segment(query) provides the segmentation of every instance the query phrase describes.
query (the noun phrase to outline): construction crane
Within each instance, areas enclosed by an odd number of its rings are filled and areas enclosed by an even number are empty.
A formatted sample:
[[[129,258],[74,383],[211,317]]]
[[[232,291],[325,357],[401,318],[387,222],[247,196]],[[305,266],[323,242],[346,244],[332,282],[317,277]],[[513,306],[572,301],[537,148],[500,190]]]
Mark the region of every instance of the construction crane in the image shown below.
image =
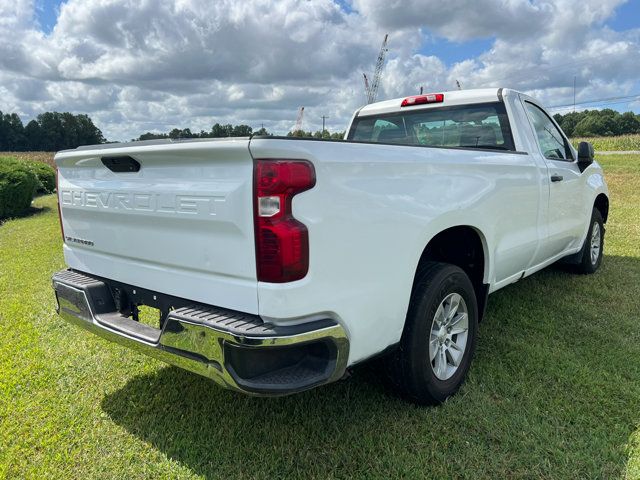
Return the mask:
[[[304,108],[302,105],[299,110],[296,121],[294,132],[301,131],[302,129],[302,125],[304,113]]]
[[[370,85],[369,84],[368,78],[366,74],[367,73],[363,73],[364,82],[365,88],[365,94],[367,98],[367,102],[370,103],[369,100]]]
[[[377,59],[374,75],[371,83],[369,83],[367,76],[363,73],[365,85],[365,91],[367,98],[367,103],[373,103],[376,101],[379,84],[386,54],[388,50],[387,46],[388,40],[388,35],[386,33]]]

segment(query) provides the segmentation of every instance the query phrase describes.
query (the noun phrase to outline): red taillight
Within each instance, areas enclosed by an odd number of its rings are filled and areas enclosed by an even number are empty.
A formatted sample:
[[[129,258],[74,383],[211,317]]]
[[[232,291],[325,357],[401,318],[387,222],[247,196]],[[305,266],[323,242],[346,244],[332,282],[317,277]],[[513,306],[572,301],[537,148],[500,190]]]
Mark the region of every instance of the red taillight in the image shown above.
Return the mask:
[[[292,212],[292,198],[297,194],[315,186],[315,171],[313,165],[305,160],[256,159],[254,165],[254,210],[257,274],[259,281],[275,283],[289,282],[301,279],[307,274],[309,263],[309,248],[308,231],[305,225],[294,218]]]
[[[402,102],[400,107],[403,107],[423,104],[436,103],[442,103],[444,100],[444,94],[438,93],[434,94],[428,94],[409,97],[405,98]]]
[[[59,217],[59,221],[61,230],[62,240],[63,238],[63,244],[65,241],[65,237],[61,211],[60,202],[59,178],[59,170],[56,166],[56,187],[57,205]]]

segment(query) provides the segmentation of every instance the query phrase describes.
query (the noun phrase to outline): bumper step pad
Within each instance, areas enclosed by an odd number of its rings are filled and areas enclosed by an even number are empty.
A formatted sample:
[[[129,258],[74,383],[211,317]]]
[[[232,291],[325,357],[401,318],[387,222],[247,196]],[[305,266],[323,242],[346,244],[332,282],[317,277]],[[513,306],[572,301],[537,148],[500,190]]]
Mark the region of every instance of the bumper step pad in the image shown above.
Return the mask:
[[[58,303],[58,312],[65,320],[106,338],[167,362],[208,377],[227,388],[257,395],[281,395],[304,390],[341,378],[346,368],[349,345],[344,329],[332,319],[322,319],[291,326],[281,326],[266,322],[257,316],[213,306],[192,303],[187,300],[144,290],[145,298],[159,298],[164,305],[171,305],[160,330],[139,322],[118,312],[112,291],[117,289],[133,292],[143,289],[71,270],[65,270],[55,274],[52,280]]]

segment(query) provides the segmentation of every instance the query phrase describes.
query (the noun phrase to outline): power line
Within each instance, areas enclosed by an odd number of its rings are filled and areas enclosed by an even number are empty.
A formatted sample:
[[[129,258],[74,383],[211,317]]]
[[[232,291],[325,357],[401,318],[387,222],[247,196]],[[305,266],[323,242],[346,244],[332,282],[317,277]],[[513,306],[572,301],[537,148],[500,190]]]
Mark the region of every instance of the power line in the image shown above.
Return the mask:
[[[571,104],[556,105],[546,108],[549,110],[560,110],[573,108],[576,106],[584,106],[592,104],[598,104],[602,103],[604,105],[592,105],[595,106],[602,106],[606,105],[628,103],[636,99],[640,98],[640,93],[635,93],[637,94],[623,96],[619,96],[604,98],[588,100]]]
[[[608,108],[612,106],[619,105],[625,105],[629,103],[629,101],[623,101],[621,102],[612,102],[587,106],[586,108],[594,108],[594,109],[606,107]],[[573,107],[565,107],[561,109],[557,109],[549,110],[552,112],[556,113],[565,114],[571,111]]]
[[[582,101],[583,102],[577,102],[576,105],[591,103],[597,103],[607,101],[621,100],[630,98],[632,99],[640,96],[640,92],[635,94],[630,94],[630,95],[610,97],[598,99]],[[560,105],[556,105],[548,108],[552,108],[569,107],[574,104],[562,104]]]

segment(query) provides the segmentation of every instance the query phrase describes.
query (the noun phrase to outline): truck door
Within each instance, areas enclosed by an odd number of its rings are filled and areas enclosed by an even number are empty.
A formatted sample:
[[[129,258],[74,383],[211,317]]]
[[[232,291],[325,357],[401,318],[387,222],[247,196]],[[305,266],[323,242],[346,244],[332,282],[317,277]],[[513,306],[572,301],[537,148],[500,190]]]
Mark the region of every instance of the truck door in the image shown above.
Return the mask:
[[[583,207],[583,189],[580,171],[574,158],[572,150],[567,139],[548,114],[540,107],[525,99],[524,105],[535,133],[539,151],[533,153],[542,156],[547,167],[549,191],[547,218],[547,238],[542,240],[535,263],[540,263],[569,249],[579,245],[584,228],[585,221],[582,217]]]

